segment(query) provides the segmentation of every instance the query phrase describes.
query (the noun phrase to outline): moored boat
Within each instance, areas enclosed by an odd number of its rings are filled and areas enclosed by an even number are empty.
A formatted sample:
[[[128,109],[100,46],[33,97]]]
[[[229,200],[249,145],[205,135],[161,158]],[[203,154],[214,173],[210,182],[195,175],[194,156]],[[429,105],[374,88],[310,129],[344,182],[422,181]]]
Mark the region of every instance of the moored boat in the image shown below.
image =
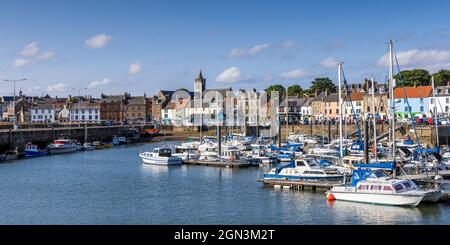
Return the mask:
[[[73,140],[69,139],[62,138],[62,139],[55,140],[52,144],[48,145],[47,148],[49,150],[50,154],[58,154],[74,152],[80,150],[81,150],[82,146],[78,143]]]
[[[25,157],[36,157],[45,156],[49,153],[47,149],[39,149],[38,146],[31,143],[27,143],[25,146],[24,153],[25,153]]]
[[[139,154],[139,155],[144,163],[148,164],[163,165],[181,165],[182,161],[181,157],[176,156],[172,156],[171,150],[166,148],[156,148],[151,152],[144,152]]]
[[[82,149],[82,150],[87,151],[91,151],[96,149],[94,145],[91,143],[84,143]]]
[[[333,168],[321,168],[319,163],[316,159],[312,158],[302,158],[298,159],[292,159],[290,164],[280,166],[273,168],[267,173],[263,175],[263,179],[272,179],[295,180],[301,180],[324,181],[342,181],[344,177],[339,171]]]
[[[373,204],[399,206],[416,206],[425,199],[433,200],[436,195],[436,191],[432,190],[420,190],[418,186],[412,181],[408,179],[395,179],[385,174],[382,170],[388,170],[392,171],[396,168],[394,163],[385,163],[383,164],[356,164],[353,166],[359,168],[352,171],[352,180],[351,185],[336,186],[326,192],[327,198],[329,200],[339,200]]]
[[[0,160],[3,161],[7,161],[16,160],[18,157],[18,151],[16,150],[6,150],[4,154],[0,155]]]

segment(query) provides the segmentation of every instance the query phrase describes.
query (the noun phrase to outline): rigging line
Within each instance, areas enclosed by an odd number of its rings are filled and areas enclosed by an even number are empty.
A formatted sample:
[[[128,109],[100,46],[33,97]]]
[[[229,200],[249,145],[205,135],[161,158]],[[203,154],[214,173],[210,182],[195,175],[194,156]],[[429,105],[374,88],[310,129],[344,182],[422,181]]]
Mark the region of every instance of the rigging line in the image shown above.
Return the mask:
[[[402,82],[403,90],[406,100],[408,108],[409,116],[411,117],[413,129],[416,136],[416,139],[418,146],[417,146],[420,151],[420,163],[422,164],[424,163],[424,159],[426,156],[422,150],[422,148],[420,144],[419,137],[418,137],[415,125],[411,112],[411,108],[406,94],[406,90],[404,85],[404,81],[399,65],[398,60],[396,55],[394,55],[396,63],[396,67],[397,67],[399,74],[398,72],[401,82]],[[425,171],[429,184],[430,184],[428,172],[426,164],[424,164],[425,166]],[[395,141],[394,139],[394,143],[395,145]],[[394,99],[396,98],[391,98]]]
[[[352,111],[355,118],[355,122],[357,129],[358,136],[359,138],[359,142],[361,146],[362,144],[362,138],[359,125],[359,121],[355,111],[351,97],[349,87],[348,89],[348,84],[345,77],[344,71],[342,69],[342,74],[344,83],[347,91],[346,91],[348,96],[349,96],[351,107],[352,105]]]

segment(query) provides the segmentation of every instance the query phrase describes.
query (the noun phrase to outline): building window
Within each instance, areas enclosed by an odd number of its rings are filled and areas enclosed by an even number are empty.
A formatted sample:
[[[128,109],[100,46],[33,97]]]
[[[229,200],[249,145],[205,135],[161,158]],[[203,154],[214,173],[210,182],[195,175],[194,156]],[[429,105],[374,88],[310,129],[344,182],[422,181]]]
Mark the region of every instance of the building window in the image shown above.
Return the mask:
[[[422,105],[420,108],[421,113],[422,112],[424,111],[424,107]]]
[[[445,106],[445,112],[449,112],[449,106]]]
[[[336,114],[339,114],[339,109],[336,109]]]
[[[432,97],[430,100],[430,104],[433,104],[434,102]]]
[[[367,107],[367,112],[370,112],[370,106]]]
[[[446,104],[449,104],[449,98],[446,98]]]
[[[81,120],[85,120],[85,116],[83,114],[81,117]]]
[[[332,110],[330,109],[329,108],[329,113],[332,114]]]
[[[89,117],[89,120],[92,120],[92,115],[89,115],[88,119]]]
[[[420,98],[420,104],[423,104],[423,98]]]
[[[406,98],[402,101],[405,103],[407,103],[407,99]]]

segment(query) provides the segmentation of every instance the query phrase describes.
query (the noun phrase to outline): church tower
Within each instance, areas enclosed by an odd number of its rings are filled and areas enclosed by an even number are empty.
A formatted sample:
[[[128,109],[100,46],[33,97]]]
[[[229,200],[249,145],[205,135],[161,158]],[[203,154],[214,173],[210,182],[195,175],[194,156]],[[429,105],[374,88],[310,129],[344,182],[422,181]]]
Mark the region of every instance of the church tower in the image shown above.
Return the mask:
[[[195,79],[194,88],[194,93],[197,93],[202,94],[204,92],[206,83],[206,79],[204,78],[203,78],[201,70],[200,69],[199,76]]]

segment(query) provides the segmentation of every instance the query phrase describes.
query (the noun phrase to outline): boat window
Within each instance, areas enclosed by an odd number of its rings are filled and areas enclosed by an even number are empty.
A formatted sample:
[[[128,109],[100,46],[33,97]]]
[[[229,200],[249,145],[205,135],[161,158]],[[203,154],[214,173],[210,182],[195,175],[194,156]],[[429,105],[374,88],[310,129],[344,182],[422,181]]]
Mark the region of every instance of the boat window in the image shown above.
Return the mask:
[[[368,186],[366,185],[360,185],[358,188],[358,190],[367,190],[368,188]]]
[[[297,161],[297,166],[305,166],[304,162],[302,161]]]
[[[400,184],[396,184],[398,185],[394,185],[394,189],[397,191],[399,191],[405,188]]]
[[[392,191],[392,187],[390,186],[383,186],[383,190],[386,191]]]
[[[404,182],[403,185],[404,185],[406,189],[411,188],[411,184],[408,182]]]

